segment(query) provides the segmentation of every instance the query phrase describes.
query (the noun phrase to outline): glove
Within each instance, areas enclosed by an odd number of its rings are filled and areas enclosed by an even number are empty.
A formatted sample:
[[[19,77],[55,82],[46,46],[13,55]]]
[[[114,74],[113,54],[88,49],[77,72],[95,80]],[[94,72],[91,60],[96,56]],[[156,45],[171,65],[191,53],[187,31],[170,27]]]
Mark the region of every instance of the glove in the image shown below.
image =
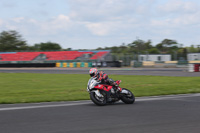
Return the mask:
[[[97,80],[101,81],[102,79],[102,77],[101,77]]]
[[[118,87],[119,85],[115,82],[114,81],[114,86]]]

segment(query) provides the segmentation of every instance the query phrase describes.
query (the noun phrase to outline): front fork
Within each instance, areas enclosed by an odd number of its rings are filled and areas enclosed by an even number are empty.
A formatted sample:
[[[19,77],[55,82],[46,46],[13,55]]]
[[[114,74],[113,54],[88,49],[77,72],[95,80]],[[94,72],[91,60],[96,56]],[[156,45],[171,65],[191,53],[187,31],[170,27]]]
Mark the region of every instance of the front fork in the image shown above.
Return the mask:
[[[101,98],[104,97],[100,92],[99,90],[94,90],[91,92],[94,92],[97,96]]]

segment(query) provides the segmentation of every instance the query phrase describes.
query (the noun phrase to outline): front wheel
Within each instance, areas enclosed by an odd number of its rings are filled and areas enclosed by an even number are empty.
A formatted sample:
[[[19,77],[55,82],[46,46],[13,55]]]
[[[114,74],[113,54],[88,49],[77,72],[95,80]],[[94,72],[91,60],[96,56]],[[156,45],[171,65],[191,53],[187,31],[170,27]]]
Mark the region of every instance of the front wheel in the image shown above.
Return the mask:
[[[91,92],[90,94],[90,98],[93,102],[94,103],[97,105],[102,106],[106,105],[106,96],[105,92],[101,91],[99,92],[101,93],[103,97],[99,97],[98,94],[97,96],[95,92]]]
[[[135,101],[135,97],[132,92],[127,89],[122,88],[128,92],[127,94],[122,94],[121,99],[124,103],[129,104],[133,104]]]

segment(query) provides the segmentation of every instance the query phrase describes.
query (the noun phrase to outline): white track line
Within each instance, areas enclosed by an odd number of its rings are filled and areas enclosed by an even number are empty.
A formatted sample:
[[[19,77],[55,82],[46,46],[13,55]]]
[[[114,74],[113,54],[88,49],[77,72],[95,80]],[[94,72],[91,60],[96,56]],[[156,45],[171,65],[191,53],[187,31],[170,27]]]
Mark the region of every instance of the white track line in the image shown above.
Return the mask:
[[[138,96],[137,101],[146,101],[161,100],[167,100],[172,99],[183,98],[192,97],[196,97],[200,96],[200,93],[195,93],[197,94],[187,94],[173,95],[168,95],[158,96],[144,97],[139,97]]]
[[[41,105],[29,106],[13,107],[5,107],[1,108],[0,106],[0,111],[4,111],[17,110],[32,109],[43,108],[60,107],[64,107],[69,106],[81,105],[90,104],[93,102],[86,100],[88,101],[75,101],[72,103],[67,103],[63,104],[57,103],[59,104],[45,105]],[[194,97],[200,96],[200,93],[196,93],[198,94],[190,94],[174,95],[160,96],[144,97],[140,97],[136,98],[136,102],[145,101],[161,100],[177,99],[178,98]]]
[[[50,105],[46,105],[32,106],[18,107],[14,107],[0,108],[0,111],[17,110],[26,109],[30,109],[43,108],[58,107],[62,107],[66,106],[64,107],[69,106],[80,105],[89,104],[87,102],[85,103],[74,103],[62,104]]]

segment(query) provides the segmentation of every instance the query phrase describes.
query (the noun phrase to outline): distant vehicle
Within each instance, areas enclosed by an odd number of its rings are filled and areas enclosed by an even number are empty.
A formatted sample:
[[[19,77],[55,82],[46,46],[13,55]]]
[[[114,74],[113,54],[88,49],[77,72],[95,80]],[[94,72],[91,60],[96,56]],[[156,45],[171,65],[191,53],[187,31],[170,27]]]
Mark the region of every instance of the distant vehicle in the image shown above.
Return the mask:
[[[97,105],[102,106],[106,105],[108,103],[114,103],[120,100],[127,104],[133,104],[135,102],[135,98],[132,92],[127,89],[123,88],[119,88],[122,90],[120,91],[115,91],[113,88],[113,86],[104,84],[100,84],[100,82],[96,80],[96,78],[91,77],[88,82],[87,89],[90,95],[90,99]],[[115,82],[119,85],[121,81],[122,80],[119,80]]]

